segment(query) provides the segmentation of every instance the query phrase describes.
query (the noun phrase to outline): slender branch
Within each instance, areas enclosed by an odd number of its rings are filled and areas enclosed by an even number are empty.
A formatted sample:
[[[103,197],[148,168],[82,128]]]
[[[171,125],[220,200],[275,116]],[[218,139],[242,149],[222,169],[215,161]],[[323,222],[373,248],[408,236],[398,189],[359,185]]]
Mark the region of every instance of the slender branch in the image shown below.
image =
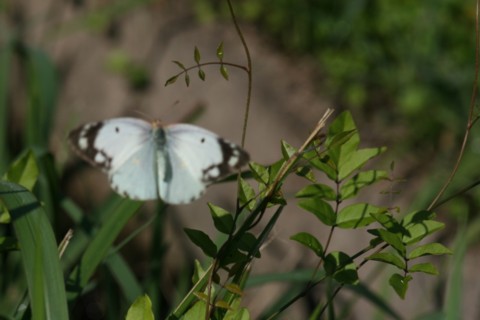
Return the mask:
[[[480,0],[477,0],[476,5],[475,44],[475,72],[471,97],[469,109],[469,113],[465,132],[462,144],[455,164],[449,176],[440,190],[437,195],[431,203],[428,208],[428,211],[435,207],[437,203],[444,193],[452,181],[459,167],[464,155],[471,129],[476,119],[474,117],[474,111],[478,88],[479,66],[479,4]]]
[[[239,26],[230,0],[227,0],[227,2],[232,19],[234,25],[241,42],[244,49],[247,61],[247,69],[248,81],[247,90],[246,107],[245,111],[243,128],[242,133],[241,146],[244,147],[246,136],[249,114],[251,101],[252,83],[252,62],[248,46],[246,42],[242,32]]]

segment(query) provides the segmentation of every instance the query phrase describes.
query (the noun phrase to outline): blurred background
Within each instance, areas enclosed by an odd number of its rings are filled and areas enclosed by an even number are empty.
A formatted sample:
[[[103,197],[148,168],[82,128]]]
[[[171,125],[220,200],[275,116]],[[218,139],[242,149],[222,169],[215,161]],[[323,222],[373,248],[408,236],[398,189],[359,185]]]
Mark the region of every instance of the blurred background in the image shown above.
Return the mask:
[[[254,161],[267,165],[281,158],[280,139],[298,147],[328,107],[352,111],[365,147],[385,145],[389,151],[375,166],[386,169],[393,167],[393,175],[403,182],[384,186],[361,195],[366,201],[400,207],[402,213],[428,206],[453,167],[465,129],[475,70],[475,1],[392,1],[239,0],[232,3],[253,59],[253,82],[252,105],[245,146]],[[218,44],[223,41],[225,61],[244,65],[247,61],[224,0],[46,0],[42,1],[0,0],[0,174],[25,146],[43,146],[54,154],[57,172],[62,182],[59,192],[70,196],[87,210],[97,207],[111,192],[106,178],[99,172],[81,165],[69,150],[66,140],[68,132],[84,122],[126,115],[171,122],[190,121],[207,128],[234,142],[240,143],[247,86],[246,73],[230,66],[228,82],[221,76],[216,66],[204,67],[207,80],[201,81],[193,71],[188,88],[181,77],[175,84],[165,87],[166,80],[181,71],[171,60],[181,61],[185,66],[194,66],[193,52],[196,45],[200,51],[202,62],[217,61],[215,54]],[[386,283],[389,270],[366,269],[361,273],[374,290],[383,294],[401,319],[428,318],[443,309],[451,291],[460,299],[463,319],[479,319],[480,278],[478,274],[480,241],[479,191],[475,187],[438,208],[437,213],[447,228],[435,237],[461,255],[436,260],[441,276],[418,276],[413,280],[405,301],[398,299]],[[212,186],[204,198],[189,206],[169,208],[166,218],[166,239],[162,251],[168,264],[159,280],[164,305],[169,306],[188,284],[193,257],[201,256],[188,242],[181,228],[192,227],[213,232],[205,203],[209,201],[226,208],[235,208],[231,197],[235,187]],[[262,258],[254,264],[254,273],[283,272],[314,266],[315,258],[287,238],[300,231],[323,232],[309,215],[295,207],[293,196],[301,181],[291,181],[286,187],[286,196],[292,200]],[[474,126],[462,165],[446,194],[451,194],[479,181],[480,131]],[[104,282],[87,297],[78,311],[78,319],[116,319],[104,287],[113,286],[111,276],[99,275]],[[147,255],[156,237],[151,230],[146,230],[124,249],[124,253],[139,278],[151,267]],[[273,283],[246,291],[244,301],[254,318],[259,317],[287,286],[279,283]],[[387,317],[360,296],[348,291],[336,302],[352,308],[346,319],[367,319]],[[354,252],[370,240],[363,232],[356,235],[339,231],[333,240],[336,249]],[[296,304],[285,313],[285,319],[303,319],[310,313],[318,293]],[[71,222],[59,212],[55,219],[58,238],[62,237]],[[148,206],[134,223],[140,224],[154,212],[153,206]],[[382,193],[385,188],[394,188],[395,195]]]

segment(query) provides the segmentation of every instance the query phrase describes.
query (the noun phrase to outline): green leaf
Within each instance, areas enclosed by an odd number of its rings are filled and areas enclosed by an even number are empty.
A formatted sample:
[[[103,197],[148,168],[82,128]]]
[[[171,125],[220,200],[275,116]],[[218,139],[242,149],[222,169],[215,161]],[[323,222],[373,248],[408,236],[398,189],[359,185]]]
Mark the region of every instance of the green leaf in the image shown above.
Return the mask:
[[[358,204],[354,204],[343,208],[338,214],[336,218],[336,223],[339,227],[344,228],[356,228],[366,226],[370,224],[375,221],[370,213],[374,212],[378,212],[381,208],[365,203],[360,203]]]
[[[312,235],[306,232],[300,232],[290,237],[290,239],[291,239],[298,242],[302,244],[314,252],[318,257],[322,257],[323,255],[323,248],[320,242]]]
[[[352,261],[351,257],[346,254],[342,252],[332,252],[325,257],[325,261],[324,266],[327,275],[333,275],[334,279],[341,283],[348,284],[354,284],[358,282],[358,278],[357,267]]]
[[[187,87],[189,87],[190,83],[190,77],[188,73],[186,72],[184,77],[185,81]]]
[[[295,171],[296,175],[297,175],[306,179],[310,181],[311,182],[316,183],[316,178],[314,173],[310,166],[298,166]]]
[[[390,284],[401,299],[404,299],[408,288],[408,284],[412,279],[413,278],[409,275],[405,276],[405,277],[399,274],[394,274],[390,277],[389,281],[389,285]]]
[[[201,249],[208,257],[212,257],[213,258],[216,256],[217,252],[217,247],[207,234],[202,231],[193,229],[185,228],[184,229],[184,230],[191,241]]]
[[[219,60],[222,61],[224,56],[223,44],[223,40],[218,46],[216,50],[216,54]]]
[[[296,193],[295,197],[300,198],[304,198],[317,197],[321,199],[333,201],[337,200],[336,199],[336,194],[334,190],[330,187],[324,184],[311,184],[302,189],[298,192]]]
[[[281,150],[284,160],[287,160],[294,155],[297,151],[294,147],[287,143],[286,141],[282,140],[281,143]]]
[[[177,76],[172,76],[171,78],[167,79],[167,80],[164,85],[165,86],[171,85],[172,84],[176,82],[178,78],[179,75],[175,75]]]
[[[371,216],[385,228],[389,231],[395,233],[399,233],[403,235],[409,235],[409,233],[405,228],[405,227],[395,220],[393,216],[386,210],[382,210],[380,211],[371,213]]]
[[[407,231],[408,231],[409,235],[404,236],[402,240],[406,245],[409,245],[418,242],[427,236],[435,232],[444,228],[445,227],[444,223],[439,222],[434,220],[425,220],[420,223],[410,224],[406,227]]]
[[[276,179],[279,172],[285,162],[282,158],[281,160],[279,160],[268,167],[269,177],[269,181],[267,182],[271,183]]]
[[[233,283],[229,283],[224,286],[225,289],[231,293],[232,293],[238,296],[243,296],[243,292],[241,287],[237,284]]]
[[[349,130],[340,132],[332,134],[332,136],[329,136],[329,139],[327,139],[327,146],[331,149],[340,147],[346,143],[352,138],[355,138],[355,141],[358,137],[358,133],[356,129],[357,128]],[[351,150],[353,150],[357,147],[355,146],[356,147]]]
[[[332,123],[329,128],[327,136],[326,144],[329,156],[335,165],[336,169],[340,167],[340,164],[344,162],[344,159],[348,159],[357,149],[360,139],[357,129],[350,112],[346,111],[338,116]]]
[[[242,234],[237,244],[238,249],[245,252],[249,252],[253,249],[257,242],[257,238],[251,233],[247,232],[243,234]]]
[[[201,80],[204,81],[205,81],[206,76],[204,71],[201,69],[198,70],[198,75]]]
[[[254,190],[247,181],[242,178],[240,180],[239,198],[241,205],[247,204],[248,203],[247,207],[251,210],[255,207],[255,192]]]
[[[226,66],[222,64],[220,67],[220,72],[224,79],[228,81],[229,79],[228,71],[227,70]]]
[[[208,203],[209,208],[214,222],[214,224],[217,230],[225,234],[229,234],[233,231],[233,227],[234,223],[232,215],[227,211],[224,209],[214,205],[210,203]]]
[[[231,309],[227,311],[225,315],[224,320],[250,320],[251,318],[248,309],[242,307],[242,308],[235,309]]]
[[[67,281],[71,285],[69,289],[68,296],[69,301],[75,300],[82,291],[84,287],[89,281],[99,265],[101,264],[111,248],[114,241],[130,219],[138,210],[143,204],[142,202],[132,201],[115,195],[105,208],[102,208],[102,214],[106,217],[101,222],[101,228],[96,232],[83,253],[80,260],[71,273]],[[73,244],[73,243],[67,248],[66,255]],[[71,241],[75,240],[75,236]]]
[[[197,47],[198,46],[195,46],[194,51],[194,59],[197,64],[199,64],[201,59],[201,56],[199,51]]]
[[[310,159],[309,162],[312,166],[321,172],[325,173],[329,179],[333,181],[337,181],[337,175],[336,166],[334,163],[329,157],[325,156],[326,157]]]
[[[126,316],[126,320],[154,320],[154,316],[152,308],[152,304],[150,298],[145,293],[145,295],[138,297],[130,307],[128,311]]]
[[[372,170],[368,171],[360,172],[350,179],[344,182],[340,189],[340,196],[341,200],[345,200],[354,196],[361,190],[365,187],[377,182],[388,178],[388,175],[386,171],[376,170]]]
[[[19,184],[23,186],[30,191],[32,191],[38,178],[39,172],[36,160],[32,151],[28,151],[23,153],[11,166],[3,178],[9,181]]]
[[[184,65],[180,62],[176,60],[171,61],[176,64],[178,67],[185,71],[186,71],[186,69]]]
[[[58,249],[52,228],[44,210],[33,194],[23,187],[8,181],[0,181],[0,200],[9,211],[18,241],[23,267],[27,281],[29,298],[32,311],[33,319],[69,319],[63,274],[60,264]]]
[[[203,319],[205,318],[206,308],[206,302],[202,301],[197,301],[184,315],[181,319],[182,320],[196,320]]]
[[[426,244],[418,247],[411,251],[408,257],[410,260],[413,259],[423,256],[428,255],[437,255],[452,254],[452,251],[441,244],[439,243],[429,243],[431,244]]]
[[[127,302],[132,304],[138,296],[139,297],[144,291],[144,290],[138,281],[136,276],[128,264],[123,257],[119,252],[112,252],[105,260],[105,264],[108,268],[109,271],[115,279]]]
[[[338,176],[339,180],[343,180],[350,175],[356,170],[361,168],[367,161],[381,154],[386,151],[386,147],[379,147],[377,148],[371,148],[358,150],[344,155],[342,155],[342,159],[340,160],[339,167],[339,172]]]
[[[267,168],[266,167],[252,161],[249,164],[254,179],[261,183],[266,185],[268,183],[269,179],[269,173]]]
[[[420,272],[433,275],[438,275],[439,273],[435,266],[433,264],[429,263],[420,263],[410,267],[408,271],[412,273],[415,272]]]
[[[378,230],[380,238],[390,245],[395,249],[396,249],[401,256],[404,257],[406,253],[406,249],[404,244],[403,243],[401,238],[398,234],[387,231],[387,230],[380,229]]]
[[[202,278],[206,276],[206,272],[199,261],[196,258],[194,261],[194,272],[192,276],[192,283],[197,283]]]
[[[402,270],[404,270],[406,267],[404,260],[401,259],[397,254],[386,252],[378,252],[380,253],[375,253],[371,255],[366,258],[367,260],[371,260],[378,261],[390,264],[395,266]]]
[[[319,198],[308,198],[298,201],[298,205],[302,208],[312,213],[321,221],[325,224],[329,226],[335,225],[336,220],[336,216],[332,208],[328,203],[324,201]]]
[[[413,225],[421,223],[426,220],[431,220],[435,218],[436,217],[435,213],[429,211],[423,210],[419,210],[421,211],[414,211],[406,215],[402,220],[402,225],[405,226]]]
[[[14,41],[3,41],[0,50],[0,129],[0,174],[4,173],[10,160],[10,157],[8,145],[7,130],[8,115],[9,107],[8,109],[9,87],[10,89],[9,80],[10,71],[12,64]]]

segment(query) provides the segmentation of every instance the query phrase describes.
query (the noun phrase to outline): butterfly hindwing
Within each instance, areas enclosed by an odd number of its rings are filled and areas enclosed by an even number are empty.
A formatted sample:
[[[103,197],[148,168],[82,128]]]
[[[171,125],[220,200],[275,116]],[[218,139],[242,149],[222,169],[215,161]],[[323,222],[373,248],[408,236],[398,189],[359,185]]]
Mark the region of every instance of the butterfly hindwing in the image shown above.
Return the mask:
[[[165,178],[159,180],[159,187],[160,197],[166,201],[172,203],[188,203],[199,197],[204,191],[206,187],[214,181],[231,173],[245,164],[248,160],[248,154],[239,147],[220,138],[214,133],[202,128],[196,126],[185,124],[176,124],[164,128],[166,140],[166,152],[163,153],[165,157],[165,164],[159,163],[159,173],[163,168],[164,172],[160,175]]]

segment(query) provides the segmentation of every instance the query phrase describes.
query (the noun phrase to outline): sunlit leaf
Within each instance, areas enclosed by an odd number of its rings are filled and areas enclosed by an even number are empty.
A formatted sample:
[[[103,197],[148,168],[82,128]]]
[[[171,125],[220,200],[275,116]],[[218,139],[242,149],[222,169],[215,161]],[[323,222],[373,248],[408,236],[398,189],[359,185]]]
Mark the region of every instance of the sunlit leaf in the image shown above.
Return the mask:
[[[325,224],[329,226],[335,225],[336,221],[336,216],[331,206],[331,205],[319,198],[305,198],[298,201],[298,205],[302,208],[312,213],[321,221]]]
[[[35,184],[39,175],[39,171],[35,157],[33,152],[29,151],[24,153],[16,160],[13,163],[8,170],[4,177],[7,180],[22,185],[30,191],[32,191]]]
[[[252,161],[249,164],[252,174],[255,179],[256,180],[260,182],[260,183],[267,184],[269,179],[269,174],[268,169],[264,166],[259,164]]]
[[[405,256],[406,250],[405,245],[403,244],[401,236],[395,233],[390,232],[386,230],[380,229],[379,230],[379,234],[382,239],[383,240],[390,245],[400,253],[400,255]]]
[[[409,224],[406,228],[409,233],[409,236],[404,236],[402,240],[405,244],[409,245],[418,242],[427,236],[435,232],[444,228],[446,224],[433,220],[426,220],[419,223],[415,223]]]
[[[366,171],[358,173],[350,179],[343,183],[340,189],[340,199],[344,200],[354,196],[361,190],[365,187],[384,179],[388,178],[388,175],[386,171],[376,170],[369,170],[371,171]]]
[[[405,263],[397,254],[386,252],[379,252],[371,255],[366,258],[367,260],[371,260],[378,261],[390,264],[395,266],[403,270],[405,269]]]
[[[294,155],[297,151],[294,147],[287,143],[286,141],[282,140],[281,143],[281,150],[284,160],[287,160]]]
[[[322,257],[323,255],[323,248],[320,242],[312,235],[306,232],[300,232],[290,237],[290,239],[291,239],[298,242],[302,244],[314,252],[318,257]]]
[[[198,301],[183,315],[182,320],[196,320],[203,319],[205,318],[206,308],[206,300],[204,301]]]
[[[217,230],[225,234],[229,234],[232,232],[233,224],[233,218],[231,214],[232,213],[230,213],[224,209],[214,205],[210,203],[208,203],[209,208],[214,222],[214,224]]]
[[[152,304],[150,299],[147,294],[142,296],[138,297],[130,307],[128,311],[125,320],[154,320],[154,316],[152,308]]]
[[[408,284],[412,279],[411,275],[403,276],[399,274],[394,274],[389,278],[389,283],[393,288],[400,298],[404,299],[408,288]]]
[[[336,194],[334,190],[330,187],[324,184],[320,184],[318,183],[316,184],[312,184],[305,187],[298,192],[296,193],[295,197],[300,198],[318,197],[322,199],[327,200],[333,201],[336,200]]]
[[[339,227],[344,228],[356,228],[366,226],[370,224],[375,221],[371,215],[372,212],[378,212],[381,208],[365,203],[359,203],[344,207],[338,214],[336,218],[336,223]]]
[[[409,259],[414,259],[422,256],[429,255],[437,255],[452,254],[452,251],[441,244],[439,243],[430,243],[418,247],[411,251],[409,255],[408,256]]]
[[[238,296],[242,296],[243,294],[243,292],[240,286],[234,283],[230,283],[226,285],[225,284],[225,289],[232,293],[233,293]]]
[[[433,264],[429,263],[420,263],[409,267],[408,271],[411,272],[419,272],[434,275],[438,275],[439,273],[437,269]]]
[[[381,154],[386,151],[386,147],[380,147],[378,148],[374,148],[362,149],[354,151],[344,156],[339,164],[339,173],[338,177],[340,181],[352,174],[355,170],[359,169],[369,160]]]
[[[240,180],[239,198],[241,205],[247,204],[248,208],[251,210],[254,208],[255,204],[254,197],[255,199],[255,191],[251,185],[245,180],[242,177]]]

